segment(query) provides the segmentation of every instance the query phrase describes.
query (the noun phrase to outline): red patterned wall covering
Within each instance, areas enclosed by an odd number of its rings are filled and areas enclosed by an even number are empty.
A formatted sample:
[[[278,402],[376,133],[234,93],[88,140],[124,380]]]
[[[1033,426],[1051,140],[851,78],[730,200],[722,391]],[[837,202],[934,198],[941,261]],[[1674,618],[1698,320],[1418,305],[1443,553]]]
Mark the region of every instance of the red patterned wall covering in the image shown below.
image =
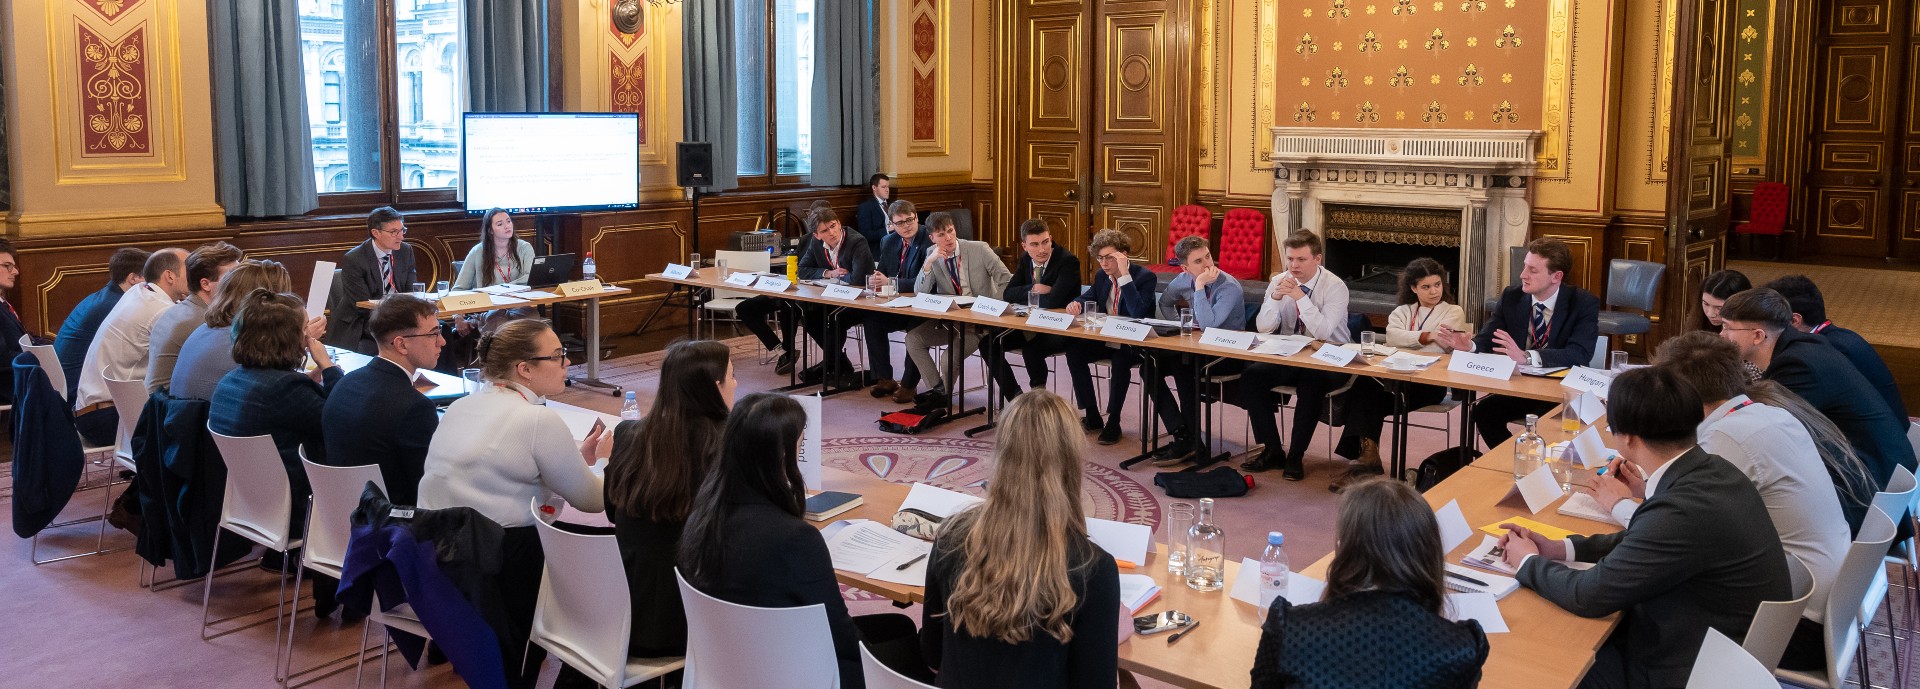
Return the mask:
[[[915,0],[909,14],[914,17],[911,27],[913,58],[913,140],[928,141],[937,140],[937,109],[940,105],[937,81],[938,28],[936,24],[936,9],[934,0]]]
[[[630,48],[645,34],[646,28],[645,4],[637,2],[608,2],[609,17],[608,26],[609,30],[620,43]],[[628,33],[619,30],[619,17],[624,12],[635,12],[635,22],[636,32]]]
[[[645,54],[638,56],[630,64],[624,61],[616,54],[610,56],[612,87],[612,109],[617,112],[631,112],[639,115],[640,142],[644,144],[646,140],[646,119],[644,90],[645,80]]]
[[[145,26],[139,24],[116,40],[108,41],[75,19],[78,32],[81,118],[84,135],[83,156],[147,155],[151,153],[148,123],[147,77],[145,63],[147,48]]]

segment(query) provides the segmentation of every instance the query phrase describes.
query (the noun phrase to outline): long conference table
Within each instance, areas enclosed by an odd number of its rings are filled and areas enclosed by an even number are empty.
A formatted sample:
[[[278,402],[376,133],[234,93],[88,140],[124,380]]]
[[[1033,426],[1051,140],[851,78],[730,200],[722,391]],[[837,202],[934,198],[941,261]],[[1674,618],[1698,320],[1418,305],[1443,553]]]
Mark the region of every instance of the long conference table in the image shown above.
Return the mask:
[[[1141,610],[1142,614],[1175,608],[1204,622],[1179,643],[1168,645],[1164,636],[1134,637],[1120,646],[1120,668],[1188,689],[1247,688],[1262,618],[1257,607],[1232,599],[1225,590],[1202,593],[1169,576],[1158,546],[1136,573],[1150,575],[1163,590],[1158,599]],[[1480,686],[1492,689],[1538,689],[1575,686],[1593,662],[1595,653],[1617,624],[1619,615],[1585,619],[1565,611],[1523,586],[1498,604],[1511,631],[1489,635],[1490,651]],[[1193,336],[1150,337],[1141,343],[1077,328],[1060,331],[1031,326],[1011,313],[998,317],[957,309],[942,313],[911,311],[911,315],[986,327],[1043,332],[1214,357],[1227,357],[1363,375],[1394,381],[1428,384],[1472,392],[1557,401],[1563,397],[1558,379],[1518,376],[1506,381],[1448,371],[1446,358],[1419,372],[1398,372],[1359,360],[1343,368],[1313,359],[1307,351],[1286,357],[1200,345]],[[1507,440],[1423,495],[1435,510],[1455,500],[1473,529],[1520,516],[1583,534],[1617,532],[1618,526],[1557,514],[1561,498],[1534,515],[1502,501],[1513,486],[1512,440]],[[823,488],[861,494],[864,504],[837,517],[889,523],[910,488],[873,477],[828,468],[823,473]],[[924,589],[836,570],[840,582],[905,604],[924,601]],[[844,300],[824,298],[819,287],[797,284],[783,292],[759,292],[791,300],[873,311],[899,311],[870,299]],[[700,288],[753,292],[757,290],[722,283],[716,269],[708,268],[681,280],[652,274],[647,278]],[[1556,414],[1540,424],[1542,436],[1550,442],[1568,439]],[[1298,572],[1323,580],[1333,557],[1329,554]],[[1478,532],[1448,554],[1448,562],[1457,562],[1480,542]],[[1227,563],[1227,581],[1239,577],[1238,563]],[[1592,473],[1576,470],[1576,484]],[[1462,437],[1470,438],[1471,429],[1463,422]],[[1602,436],[1611,443],[1601,419]]]
[[[488,312],[497,309],[531,306],[537,307],[573,302],[585,302],[586,344],[585,377],[572,379],[574,383],[603,390],[616,397],[624,393],[620,386],[599,380],[601,352],[601,339],[600,300],[604,297],[615,297],[630,294],[631,289],[604,284],[600,292],[568,296],[548,291],[555,288],[530,289],[526,291],[493,295],[485,290],[477,292],[510,299],[507,301],[494,300],[490,304],[465,308],[451,309],[441,308],[434,294],[415,294],[436,303],[436,320],[444,320],[459,315]],[[378,300],[364,300],[355,304],[360,308],[371,310],[379,304]],[[462,290],[450,292],[447,296],[465,295],[475,292]]]

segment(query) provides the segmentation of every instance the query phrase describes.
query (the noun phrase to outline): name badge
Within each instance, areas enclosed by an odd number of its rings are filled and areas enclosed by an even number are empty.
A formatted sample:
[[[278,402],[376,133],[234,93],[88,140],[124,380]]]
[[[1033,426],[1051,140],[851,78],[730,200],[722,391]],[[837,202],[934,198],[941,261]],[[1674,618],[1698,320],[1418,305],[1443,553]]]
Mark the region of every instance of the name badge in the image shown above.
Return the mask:
[[[1454,351],[1450,358],[1448,371],[1501,380],[1510,380],[1516,365],[1514,360],[1504,355],[1487,353],[1472,353],[1461,351]]]
[[[1333,343],[1325,343],[1312,355],[1313,359],[1336,366],[1345,366],[1352,361],[1358,355],[1358,351]]]
[[[560,284],[556,290],[560,295],[569,297],[596,294],[604,290],[602,283],[595,278]]]
[[[757,277],[754,273],[748,272],[737,272],[726,277],[725,283],[731,285],[744,287],[751,286],[755,281]]]
[[[975,313],[991,317],[999,317],[1003,315],[1009,306],[1009,302],[985,297],[976,297],[970,311]]]
[[[693,269],[689,266],[669,263],[663,272],[663,276],[670,279],[686,279],[691,275]]]
[[[850,301],[858,299],[863,293],[861,289],[853,286],[836,284],[827,286],[823,291],[821,296],[828,299],[832,299]]]
[[[955,298],[951,295],[923,294],[916,295],[912,308],[916,310],[943,313],[950,310]]]
[[[487,308],[492,306],[492,302],[488,294],[475,292],[466,294],[452,295],[441,298],[438,303],[438,309],[442,311],[456,311],[477,308]]]
[[[777,292],[785,292],[793,283],[783,278],[768,276],[760,276],[753,284],[753,289]]]
[[[1562,381],[1562,386],[1601,398],[1606,399],[1613,378],[1610,373],[1586,367],[1572,367]]]
[[[1113,317],[1109,317],[1101,329],[1101,334],[1111,337],[1115,337],[1137,342],[1145,340],[1152,330],[1151,326],[1145,324]]]
[[[1035,309],[1031,311],[1027,320],[1027,325],[1062,331],[1070,329],[1074,321],[1074,316],[1068,313]]]
[[[1200,340],[1201,345],[1221,347],[1238,351],[1246,350],[1251,347],[1256,336],[1251,332],[1230,330],[1217,328],[1205,328],[1202,333]]]

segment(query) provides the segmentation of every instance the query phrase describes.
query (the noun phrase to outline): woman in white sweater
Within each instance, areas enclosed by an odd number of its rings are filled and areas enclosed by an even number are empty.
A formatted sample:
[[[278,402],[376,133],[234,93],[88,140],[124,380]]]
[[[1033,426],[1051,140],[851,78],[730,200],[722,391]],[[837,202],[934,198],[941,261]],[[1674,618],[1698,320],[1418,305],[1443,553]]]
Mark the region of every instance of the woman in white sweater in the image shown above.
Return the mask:
[[[529,506],[557,494],[579,511],[603,511],[603,481],[591,468],[611,448],[608,429],[601,429],[576,443],[563,418],[544,405],[547,396],[565,390],[567,361],[561,343],[546,321],[526,319],[506,323],[480,343],[481,366],[486,383],[480,391],[455,402],[448,408],[431,441],[419,487],[419,507],[437,509],[469,507],[506,528],[498,583],[511,631],[500,640],[510,687],[532,687],[545,652],[526,644],[545,563]]]
[[[535,252],[532,244],[516,237],[512,217],[506,210],[495,208],[483,214],[479,241],[468,253],[451,289],[469,290],[500,284],[527,284]]]
[[[1443,325],[1456,331],[1466,331],[1465,309],[1449,301],[1448,273],[1440,263],[1430,258],[1414,259],[1402,272],[1399,283],[1398,306],[1389,316],[1385,341],[1388,346],[1432,354],[1442,350],[1432,339],[1433,332]],[[1336,479],[1329,487],[1336,492],[1355,479],[1383,472],[1378,448],[1384,417],[1393,411],[1393,398],[1374,378],[1361,377],[1352,387],[1347,396],[1347,421],[1335,453],[1357,458],[1348,475]],[[1443,387],[1411,383],[1405,387],[1407,409],[1415,409],[1441,401],[1447,392]]]

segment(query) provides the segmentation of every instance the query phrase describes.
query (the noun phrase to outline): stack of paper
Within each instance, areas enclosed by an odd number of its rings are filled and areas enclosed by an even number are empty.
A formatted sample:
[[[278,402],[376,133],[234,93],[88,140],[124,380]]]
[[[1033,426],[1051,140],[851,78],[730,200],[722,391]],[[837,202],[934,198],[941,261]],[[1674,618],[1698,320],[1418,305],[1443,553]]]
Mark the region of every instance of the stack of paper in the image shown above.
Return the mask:
[[[1406,368],[1423,369],[1438,361],[1440,357],[1436,355],[1432,356],[1424,356],[1405,351],[1398,351],[1381,360],[1380,364],[1389,368],[1397,368],[1402,369]]]
[[[507,283],[503,284],[497,284],[479,288],[479,291],[495,295],[502,295],[531,289],[526,285]]]
[[[925,586],[927,557],[933,544],[900,533],[877,522],[862,520],[839,529],[828,539],[827,544],[835,569],[871,577],[877,580],[916,586]]]
[[[1266,354],[1276,354],[1282,356],[1291,356],[1296,354],[1313,341],[1310,337],[1295,335],[1276,337],[1266,337],[1256,338],[1255,343],[1251,351]]]
[[[1491,536],[1483,536],[1483,541],[1474,549],[1462,558],[1462,563],[1473,567],[1506,575],[1511,575],[1515,573],[1514,569],[1506,564],[1503,558],[1493,553],[1498,544],[1498,538]]]
[[[1557,509],[1560,514],[1609,524],[1619,525],[1618,521],[1599,504],[1596,499],[1585,493],[1576,492]]]
[[[1148,575],[1122,573],[1118,575],[1120,587],[1120,603],[1129,611],[1128,615],[1136,615],[1147,605],[1158,598],[1162,590]]]
[[[1122,569],[1132,569],[1145,563],[1153,532],[1148,526],[1087,517],[1086,523],[1090,540],[1114,557]]]
[[[1519,588],[1518,580],[1512,577],[1495,575],[1468,569],[1452,563],[1445,563],[1447,574],[1445,578],[1446,586],[1453,591],[1468,593],[1480,593],[1491,594],[1494,599],[1502,599]]]

